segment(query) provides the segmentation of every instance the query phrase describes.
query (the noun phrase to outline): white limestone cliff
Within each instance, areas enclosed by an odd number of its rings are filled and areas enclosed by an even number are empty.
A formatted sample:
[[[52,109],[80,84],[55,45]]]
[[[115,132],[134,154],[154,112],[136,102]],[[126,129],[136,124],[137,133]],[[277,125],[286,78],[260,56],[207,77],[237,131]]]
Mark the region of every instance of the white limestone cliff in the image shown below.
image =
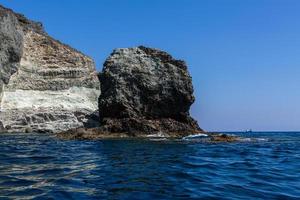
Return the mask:
[[[98,120],[92,120],[97,116],[98,102],[98,98],[100,94],[100,85],[94,63],[92,59],[76,50],[52,38],[45,33],[41,24],[28,20],[24,16],[17,14],[6,8],[0,7],[0,37],[9,45],[11,42],[10,36],[16,41],[14,46],[3,46],[6,48],[0,48],[0,56],[7,59],[0,59],[0,69],[2,80],[0,85],[2,89],[0,92],[1,99],[0,108],[0,120],[6,132],[59,132],[73,128],[89,126]],[[15,30],[14,32],[8,33],[7,30]]]

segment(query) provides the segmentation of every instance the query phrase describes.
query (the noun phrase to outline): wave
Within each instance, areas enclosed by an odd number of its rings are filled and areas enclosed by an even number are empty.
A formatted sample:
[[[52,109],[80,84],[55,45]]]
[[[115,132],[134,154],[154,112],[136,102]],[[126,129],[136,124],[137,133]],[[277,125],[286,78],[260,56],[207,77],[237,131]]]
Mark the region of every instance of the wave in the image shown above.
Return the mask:
[[[199,134],[189,135],[185,137],[181,138],[184,140],[196,139],[199,138],[208,137],[208,135],[206,134],[201,133]]]

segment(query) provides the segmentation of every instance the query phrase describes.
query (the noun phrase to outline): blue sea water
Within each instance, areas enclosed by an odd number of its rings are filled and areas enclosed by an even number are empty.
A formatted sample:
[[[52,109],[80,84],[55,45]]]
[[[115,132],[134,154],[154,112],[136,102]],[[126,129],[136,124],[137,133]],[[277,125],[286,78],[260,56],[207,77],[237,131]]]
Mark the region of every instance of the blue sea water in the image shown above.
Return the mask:
[[[137,199],[300,199],[300,133],[272,133],[255,133],[241,134],[245,137],[256,138],[255,141],[247,141],[232,143],[206,143],[196,139],[187,140],[167,141],[125,140],[83,141],[70,141],[60,140],[54,137],[45,135],[23,134],[0,135],[0,199]]]

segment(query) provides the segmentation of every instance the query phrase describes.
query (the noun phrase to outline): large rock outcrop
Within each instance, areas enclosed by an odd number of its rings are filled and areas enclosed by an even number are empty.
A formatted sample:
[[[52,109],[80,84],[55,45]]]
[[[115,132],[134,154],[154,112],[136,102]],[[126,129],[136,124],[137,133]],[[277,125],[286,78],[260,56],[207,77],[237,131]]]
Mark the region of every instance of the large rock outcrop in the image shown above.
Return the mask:
[[[41,23],[34,22],[27,19],[23,16],[3,7],[0,7],[0,37],[1,41],[0,46],[0,94],[1,98],[0,109],[0,120],[7,132],[23,132],[27,131],[46,132],[58,132],[67,130],[72,128],[83,127],[87,124],[92,124],[91,120],[98,109],[98,98],[100,94],[100,84],[93,60],[76,50],[52,38],[45,32]]]
[[[99,106],[101,123],[110,131],[131,132],[151,131],[174,132],[185,132],[189,133],[200,130],[196,122],[189,116],[189,110],[194,101],[192,81],[184,61],[174,59],[167,53],[159,50],[141,46],[136,48],[132,48],[116,49],[105,62],[102,74],[100,79],[102,84],[101,88],[103,92],[99,99]]]
[[[192,81],[186,65],[184,61],[174,59],[171,55],[159,50],[141,46],[134,48],[130,48],[116,49],[105,62],[103,70],[100,76],[102,94],[99,99],[100,120],[101,126],[95,129],[84,129],[72,130],[65,133],[65,136],[68,135],[72,138],[88,138],[124,136],[141,136],[156,135],[170,137],[179,137],[202,132],[197,123],[189,114],[189,110],[194,101]]]
[[[195,133],[202,132],[195,120],[190,117],[189,112],[190,107],[194,101],[192,81],[184,62],[173,58],[165,52],[155,49],[143,47],[116,49],[105,62],[103,70],[100,76],[102,93],[98,101],[100,93],[100,84],[93,60],[76,50],[52,38],[45,32],[41,23],[31,21],[19,14],[0,6],[0,131],[4,129],[9,132],[63,132],[74,137],[81,135],[92,135],[97,137],[108,136],[146,136],[152,134],[171,136],[183,136]],[[101,123],[98,128],[86,129],[77,129],[81,127],[94,127],[97,123]],[[98,108],[100,112],[100,121],[98,115]]]

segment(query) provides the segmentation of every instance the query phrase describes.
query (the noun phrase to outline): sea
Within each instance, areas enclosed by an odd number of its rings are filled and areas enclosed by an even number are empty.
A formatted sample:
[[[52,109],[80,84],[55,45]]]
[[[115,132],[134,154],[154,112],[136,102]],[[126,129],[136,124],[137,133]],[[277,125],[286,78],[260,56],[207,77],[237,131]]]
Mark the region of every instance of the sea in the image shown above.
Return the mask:
[[[244,137],[240,142],[226,143],[213,143],[202,140],[201,136],[175,140],[168,140],[159,138],[144,140],[138,139],[104,140],[89,141],[85,140],[62,140],[50,135],[32,134],[0,134],[0,199],[76,199],[80,200],[89,199],[126,199],[130,200],[139,199],[231,199],[300,199],[300,132],[254,132],[250,133],[229,133]]]

